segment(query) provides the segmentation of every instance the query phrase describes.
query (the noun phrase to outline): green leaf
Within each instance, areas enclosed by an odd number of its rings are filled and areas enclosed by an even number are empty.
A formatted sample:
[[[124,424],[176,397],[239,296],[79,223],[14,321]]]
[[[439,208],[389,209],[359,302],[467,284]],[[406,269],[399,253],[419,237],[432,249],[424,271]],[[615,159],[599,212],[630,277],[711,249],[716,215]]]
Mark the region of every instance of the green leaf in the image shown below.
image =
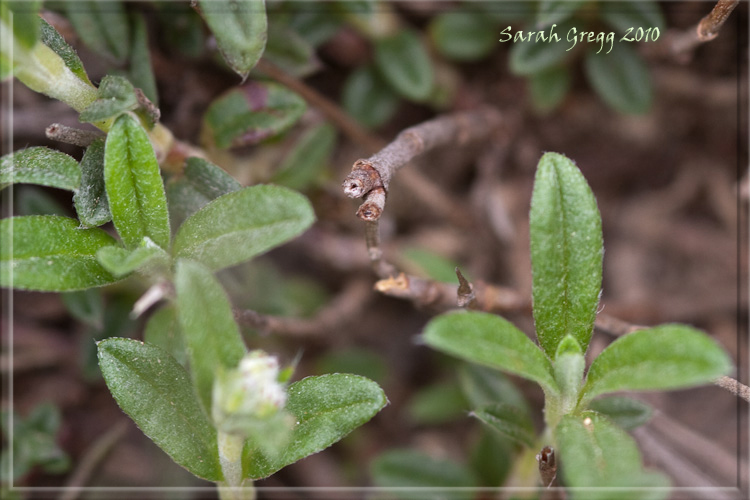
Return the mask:
[[[472,412],[471,415],[477,418],[492,429],[504,436],[509,438],[519,443],[530,447],[534,447],[535,437],[532,421],[528,418],[528,414],[513,406],[501,403],[497,403],[490,406],[480,408]]]
[[[530,226],[532,273],[533,311],[539,343],[549,357],[554,355],[560,342],[566,335],[573,335],[585,353],[591,337],[601,288],[603,255],[601,220],[594,196],[585,179],[573,162],[562,155],[555,153],[546,153],[539,161],[531,203]]]
[[[408,261],[407,265],[414,268],[415,274],[427,277],[437,281],[452,283],[457,283],[456,271],[457,263],[438,254],[432,251],[417,247],[408,247],[403,250],[403,257]]]
[[[117,118],[107,137],[105,147],[104,178],[113,222],[118,233],[127,247],[136,248],[146,235],[158,245],[165,249],[169,247],[170,229],[165,194],[158,164],[153,149],[146,133],[134,118],[125,114]]]
[[[39,18],[41,25],[41,38],[42,42],[55,52],[59,56],[61,57],[65,64],[79,79],[88,84],[93,86],[86,72],[82,62],[75,51],[54,28],[43,19]]]
[[[516,407],[526,413],[530,417],[530,411],[526,400],[521,392],[505,374],[496,370],[471,363],[464,363],[459,369],[459,382],[466,398],[472,408],[488,406],[499,402]]]
[[[97,289],[84,290],[62,293],[61,298],[66,308],[71,315],[78,320],[100,331],[104,326],[104,306],[101,291]]]
[[[185,221],[176,235],[173,250],[175,256],[197,260],[213,270],[228,267],[253,258],[299,235],[314,222],[315,218],[310,202],[299,193],[277,186],[259,185],[246,188],[217,198]]]
[[[319,178],[321,173],[327,166],[334,148],[336,139],[335,129],[330,124],[321,124],[307,131],[297,142],[292,149],[284,158],[278,170],[272,179],[273,183],[283,185],[292,189],[299,190],[308,188]]]
[[[556,66],[529,76],[529,86],[532,103],[536,111],[543,114],[552,111],[560,105],[569,91],[571,84],[571,80],[570,69],[566,66]]]
[[[210,481],[222,481],[221,467],[219,462],[216,431],[201,408],[195,394],[187,372],[169,354],[157,347],[133,339],[111,338],[98,343],[99,365],[107,385],[118,405],[134,420],[138,427],[176,462],[197,476]]]
[[[665,21],[660,8],[659,4],[651,0],[641,0],[636,2],[630,1],[612,1],[600,2],[600,15],[603,21],[616,29],[619,33],[624,34],[633,27],[633,29],[630,33],[634,35],[639,26],[645,30],[649,28],[655,28],[661,31],[665,29]]]
[[[440,382],[420,389],[411,399],[407,408],[410,420],[419,425],[436,425],[455,420],[466,415],[468,406],[459,386],[454,382]]]
[[[89,227],[99,226],[109,222],[112,218],[107,197],[104,179],[104,159],[105,143],[104,139],[97,139],[87,148],[80,165],[81,184],[73,199],[78,217],[82,225]]]
[[[375,63],[379,72],[390,86],[401,95],[413,101],[425,101],[430,97],[434,83],[434,75],[431,61],[418,33],[409,29],[402,29],[395,34],[375,40]]]
[[[146,274],[153,275],[159,274],[159,271],[167,270],[171,262],[169,255],[162,249],[147,238],[144,238],[144,242],[137,248],[131,250],[115,246],[102,248],[97,253],[97,258],[101,265],[115,276],[122,277],[137,270],[146,270]]]
[[[188,359],[185,342],[179,328],[176,309],[173,305],[167,305],[158,309],[149,317],[144,330],[144,341],[162,349],[171,355],[181,366],[186,366]]]
[[[207,44],[203,21],[199,15],[188,3],[176,2],[158,2],[152,5],[156,9],[156,13],[159,23],[159,38],[165,42],[167,46],[177,53],[191,59],[196,59],[205,53]]]
[[[0,286],[22,289],[45,291],[66,291],[79,290],[108,284],[118,280],[104,269],[96,260],[96,252],[103,247],[117,244],[115,240],[105,232],[99,229],[81,229],[77,220],[58,216],[29,216],[0,219]]]
[[[204,117],[203,124],[202,141],[210,146],[222,149],[255,144],[278,135],[290,128],[302,115],[306,109],[305,100],[285,87],[276,83],[251,81],[241,87],[229,90],[211,103]]]
[[[604,417],[594,412],[585,412],[579,415],[565,415],[555,431],[558,452],[565,482],[575,499],[598,500],[661,499],[669,496],[669,482],[665,475],[643,470],[637,446],[631,437]],[[640,490],[623,488],[647,488]]]
[[[469,361],[512,373],[539,383],[546,390],[557,391],[558,389],[553,377],[551,364],[538,347],[522,332],[509,322],[499,316],[480,312],[469,311],[443,314],[430,321],[426,327],[422,337],[426,344],[440,351]]]
[[[545,28],[555,23],[560,23],[569,19],[587,0],[539,0],[536,21],[536,28]]]
[[[13,195],[18,215],[57,215],[66,216],[70,214],[51,194],[48,190],[30,185],[22,185],[14,188]]]
[[[502,486],[505,482],[514,465],[516,444],[496,432],[491,431],[488,426],[483,426],[474,443],[470,457],[470,467],[480,479],[479,487],[495,487]]]
[[[465,465],[446,459],[438,459],[415,450],[405,449],[393,449],[382,454],[371,463],[370,471],[374,484],[380,487],[395,488],[401,487],[418,488],[441,488],[440,498],[450,499],[457,498],[467,499],[475,495],[471,492],[442,490],[446,488],[469,488],[478,486],[478,480],[470,469]]]
[[[7,0],[0,4],[0,18],[12,29],[13,33],[14,42],[23,48],[30,49],[34,47],[40,38],[40,25],[38,12],[41,8],[42,0],[25,1],[15,1]],[[12,12],[13,22],[10,26],[10,15]],[[7,43],[4,39],[3,43]]]
[[[514,23],[532,20],[535,16],[537,4],[526,0],[515,1],[513,0],[505,0],[501,2],[489,2],[481,0],[477,1],[472,1],[469,5],[484,13],[494,24],[501,24]]]
[[[119,64],[127,61],[130,44],[130,31],[126,12],[123,3],[118,0],[104,2],[96,1],[64,0],[67,16],[81,40],[93,51]]]
[[[209,270],[198,263],[187,260],[178,260],[174,281],[177,297],[177,311],[180,328],[188,348],[188,352],[194,385],[206,412],[210,415],[212,404],[212,393],[216,371],[221,367],[228,369],[235,368],[245,354],[246,350],[235,321],[229,300],[220,284]]]
[[[220,51],[224,59],[234,71],[244,79],[257,63],[265,50],[267,34],[267,20],[264,0],[198,0],[199,11],[214,35]]]
[[[272,24],[268,31],[268,40],[263,57],[293,76],[299,78],[307,76],[315,72],[320,66],[316,58],[313,46],[293,30],[285,26]]]
[[[375,128],[381,126],[393,117],[398,108],[400,97],[394,93],[372,66],[362,65],[352,72],[346,80],[342,93],[342,103],[347,112],[359,122],[369,128]]]
[[[221,168],[201,158],[192,157],[187,159],[184,169],[180,177],[173,177],[167,182],[166,191],[171,222],[173,227],[177,228],[181,226],[183,222],[206,204],[222,195],[242,189],[242,185]]]
[[[565,36],[573,25],[568,23],[561,26],[553,26],[543,31],[527,26],[524,32],[524,41],[514,41],[509,54],[509,68],[514,75],[527,76],[542,72],[563,64],[572,52],[567,51],[570,47],[565,40]]]
[[[333,37],[341,27],[342,23],[341,16],[331,15],[330,4],[317,2],[311,2],[304,4],[295,4],[299,6],[303,5],[299,11],[293,13],[289,21],[290,27],[306,40],[314,47],[318,47]]]
[[[464,10],[443,13],[437,16],[432,20],[429,26],[429,33],[432,41],[438,51],[447,58],[458,61],[476,61],[486,57],[497,47],[497,28],[490,18],[484,12],[473,10]]]
[[[308,377],[291,385],[288,389],[288,398],[286,409],[294,418],[295,424],[290,440],[291,444],[276,457],[270,458],[250,445],[246,445],[243,454],[243,477],[258,479],[268,476],[282,468],[303,458],[318,452],[330,446],[369,420],[388,403],[383,391],[376,383],[363,377],[349,374],[332,374],[322,376]]]
[[[631,398],[619,396],[612,396],[594,400],[589,405],[589,409],[605,415],[617,425],[626,430],[634,429],[644,424],[650,419],[652,412],[651,406],[641,401]]]
[[[97,99],[82,111],[79,118],[81,122],[93,123],[98,122],[115,117],[127,111],[133,110],[138,107],[137,99],[133,85],[126,78],[119,76],[107,75],[102,80],[98,89]]]
[[[586,383],[582,390],[582,401],[587,401],[601,394],[618,391],[633,390],[664,390],[682,388],[705,384],[718,377],[728,374],[732,368],[731,361],[723,349],[706,334],[688,326],[675,324],[668,324],[634,332],[619,338],[607,347],[593,362],[588,373]]]
[[[79,188],[81,180],[81,171],[76,160],[68,155],[61,152],[44,147],[31,147],[0,157],[0,190],[15,183],[28,183],[75,191]]]
[[[609,53],[602,52],[597,54],[593,48],[587,52],[584,62],[585,73],[589,83],[606,104],[619,112],[633,114],[642,114],[647,112],[651,106],[653,93],[649,71],[641,56],[627,43],[619,43],[614,45],[613,50]]]
[[[147,26],[142,15],[138,14],[133,17],[133,36],[130,61],[129,77],[134,86],[141,89],[146,97],[156,106],[158,105],[158,96],[155,78],[152,68],[150,52],[148,42]]]

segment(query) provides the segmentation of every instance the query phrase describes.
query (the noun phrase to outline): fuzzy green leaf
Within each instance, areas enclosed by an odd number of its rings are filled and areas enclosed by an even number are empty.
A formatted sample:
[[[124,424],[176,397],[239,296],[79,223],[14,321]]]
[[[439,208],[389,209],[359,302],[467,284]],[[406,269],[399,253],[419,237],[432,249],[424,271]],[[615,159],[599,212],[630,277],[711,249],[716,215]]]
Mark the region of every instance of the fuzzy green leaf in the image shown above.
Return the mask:
[[[585,366],[585,361],[583,353],[578,342],[572,336],[568,335],[562,339],[558,347],[555,357],[554,370],[555,378],[560,388],[563,395],[570,403],[574,404],[583,381],[583,374]]]
[[[218,481],[223,479],[219,462],[216,431],[201,408],[193,389],[188,373],[169,354],[157,347],[131,339],[111,338],[100,342],[98,346],[99,366],[110,391],[120,407],[132,418],[142,431],[179,464],[197,476],[210,481]]]
[[[0,189],[16,183],[25,183],[41,185],[74,191],[78,190],[81,180],[81,171],[76,160],[68,155],[61,152],[44,147],[31,147],[0,157]]]
[[[485,12],[474,10],[463,10],[443,13],[435,17],[430,24],[429,29],[430,36],[437,50],[447,58],[458,61],[476,61],[488,56],[497,46],[497,28]]]
[[[551,364],[541,351],[526,335],[505,319],[492,314],[471,311],[444,314],[435,318],[428,323],[423,334],[423,341],[431,347],[443,352],[469,361],[512,373],[539,383],[547,390],[558,391],[553,377]]]
[[[15,1],[7,0],[0,4],[0,18],[12,29],[14,42],[24,49],[30,49],[34,47],[38,41],[40,36],[40,25],[38,13],[42,4],[42,0],[25,1]],[[12,27],[9,23],[11,12],[13,19]]]
[[[417,102],[425,101],[430,97],[434,83],[434,77],[432,64],[425,48],[418,34],[414,30],[403,29],[392,35],[376,40],[375,45],[375,63],[380,73],[390,86],[404,97]]]
[[[511,72],[516,75],[527,76],[546,71],[563,64],[572,52],[567,50],[571,47],[565,40],[565,36],[573,25],[567,23],[563,25],[548,28],[542,32],[533,27],[527,27],[524,33],[524,41],[514,41],[509,54],[509,67]],[[533,32],[533,35],[529,35],[529,31]],[[559,37],[559,42],[555,37]]]
[[[175,238],[173,252],[176,257],[195,259],[215,271],[253,258],[299,235],[314,222],[315,218],[310,202],[300,194],[279,186],[257,185],[224,195],[209,203],[188,219],[180,228]]]
[[[633,114],[644,114],[650,109],[653,97],[653,91],[649,71],[642,57],[627,43],[616,43],[609,54],[603,51],[597,54],[595,49],[589,49],[584,60],[584,67],[586,76],[591,86],[606,104],[619,112]]]
[[[530,411],[527,403],[522,393],[514,384],[509,377],[500,371],[471,363],[465,363],[459,369],[459,382],[466,398],[473,408],[488,406],[499,402],[513,406],[522,411],[530,418]]]
[[[39,17],[41,24],[41,41],[62,58],[66,66],[80,79],[91,86],[91,82],[86,72],[82,62],[75,51],[54,28],[43,19]]]
[[[603,20],[622,34],[628,33],[628,30],[633,29],[629,34],[634,35],[636,30],[640,27],[644,30],[651,28],[655,28],[661,31],[665,30],[665,21],[658,3],[651,0],[641,0],[639,1],[608,1],[600,3],[600,15]]]
[[[571,83],[570,69],[566,66],[557,66],[534,74],[529,77],[529,86],[532,103],[536,111],[543,114],[551,111],[558,107],[564,99],[570,89]]]
[[[249,444],[245,446],[243,454],[243,477],[259,479],[270,475],[280,469],[305,457],[318,452],[330,446],[369,420],[388,403],[383,391],[375,382],[360,376],[348,374],[331,374],[329,375],[308,377],[291,385],[288,389],[288,398],[286,409],[294,418],[295,423],[290,440],[290,445],[275,457],[270,457]]]
[[[81,175],[81,186],[73,198],[77,214],[82,225],[89,227],[99,226],[109,222],[112,218],[106,193],[104,178],[104,139],[98,139],[87,148],[80,165]]]
[[[116,120],[107,137],[105,147],[104,175],[107,195],[114,225],[126,246],[132,248],[137,247],[146,236],[166,250],[169,246],[170,232],[169,221],[163,184],[155,154],[145,131],[133,117],[124,113]]]
[[[267,20],[264,0],[198,0],[199,10],[215,37],[221,54],[230,67],[244,79],[256,64],[264,52],[267,36]]]
[[[350,74],[345,83],[342,93],[342,103],[346,111],[366,127],[375,128],[387,122],[397,111],[400,99],[383,80],[373,67],[366,65],[359,67]]]
[[[570,18],[587,0],[539,0],[535,26],[539,28],[545,28],[555,23],[560,23]]]
[[[278,170],[272,179],[272,183],[279,184],[297,190],[306,189],[318,180],[323,169],[328,166],[328,162],[335,146],[336,136],[335,128],[327,124],[321,124],[307,131],[297,142],[294,147],[284,158]]]
[[[209,270],[198,263],[187,260],[181,260],[177,262],[174,285],[177,297],[177,311],[180,328],[187,345],[192,375],[196,390],[207,414],[211,414],[212,393],[216,371],[221,367],[228,369],[235,368],[246,352],[245,347],[234,319],[230,303],[221,285]]]
[[[112,283],[118,281],[97,262],[96,253],[100,248],[118,244],[115,240],[105,232],[97,228],[81,229],[77,220],[58,216],[28,216],[8,218],[0,221],[0,286],[31,290],[48,291],[65,291],[80,290]]]
[[[98,89],[97,99],[82,111],[79,118],[81,122],[93,123],[102,121],[119,115],[127,111],[133,110],[138,107],[137,99],[133,85],[126,78],[119,76],[107,75],[102,80]]]
[[[688,326],[675,324],[668,324],[634,332],[619,338],[605,349],[593,362],[588,373],[586,383],[582,390],[582,397],[584,401],[590,400],[598,395],[611,392],[630,390],[664,390],[682,388],[705,384],[720,376],[726,375],[732,370],[732,364],[727,354],[714,340],[704,333]]]
[[[480,408],[472,412],[472,415],[497,432],[521,444],[531,447],[534,445],[535,437],[532,422],[526,413],[513,406],[501,403],[498,403],[493,405]]]
[[[148,269],[149,274],[154,274],[160,270],[164,271],[168,268],[171,262],[169,255],[162,249],[146,238],[141,246],[135,249],[131,250],[115,246],[102,248],[97,253],[97,258],[101,265],[115,276],[121,277],[138,270]]]
[[[589,409],[605,415],[617,425],[626,430],[634,429],[644,424],[650,419],[652,412],[651,406],[641,401],[631,398],[619,396],[612,396],[594,400],[589,405]]]
[[[303,99],[285,87],[276,83],[251,81],[241,87],[231,89],[212,102],[204,117],[203,124],[202,139],[207,145],[221,149],[255,144],[278,135],[290,128],[302,115],[306,109],[306,104]]]
[[[532,273],[533,311],[539,343],[550,358],[554,356],[560,341],[567,335],[573,335],[585,353],[591,337],[601,288],[603,255],[601,220],[594,196],[585,179],[573,162],[564,156],[556,153],[546,153],[539,161],[531,203],[530,226]]]
[[[127,59],[130,45],[130,32],[127,15],[123,4],[118,0],[104,2],[95,1],[65,0],[66,13],[68,18],[83,42],[95,52],[117,63],[122,63]]]
[[[669,496],[669,480],[663,474],[646,471],[642,467],[640,455],[633,439],[629,435],[602,416],[594,412],[585,412],[579,415],[565,415],[555,430],[558,452],[565,482],[575,499],[598,500],[662,499]]]

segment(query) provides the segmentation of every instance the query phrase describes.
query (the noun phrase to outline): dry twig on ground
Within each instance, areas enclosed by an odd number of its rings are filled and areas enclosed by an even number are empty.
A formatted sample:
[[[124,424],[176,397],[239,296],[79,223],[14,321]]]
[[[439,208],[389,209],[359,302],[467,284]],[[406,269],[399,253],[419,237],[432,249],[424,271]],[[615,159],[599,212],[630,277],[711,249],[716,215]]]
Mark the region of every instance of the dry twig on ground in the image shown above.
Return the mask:
[[[696,26],[683,32],[671,32],[667,34],[665,46],[668,54],[682,61],[687,61],[690,57],[692,51],[701,44],[715,39],[718,35],[721,28],[731,13],[739,3],[739,0],[719,0],[710,13],[703,18]]]

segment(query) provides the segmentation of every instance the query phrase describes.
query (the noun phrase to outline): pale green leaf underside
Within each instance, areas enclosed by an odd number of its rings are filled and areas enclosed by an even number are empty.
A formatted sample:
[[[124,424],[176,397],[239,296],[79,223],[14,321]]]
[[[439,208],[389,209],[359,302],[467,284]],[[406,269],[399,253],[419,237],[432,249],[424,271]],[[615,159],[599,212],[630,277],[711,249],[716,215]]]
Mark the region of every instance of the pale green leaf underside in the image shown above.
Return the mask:
[[[662,390],[682,388],[709,383],[714,379],[729,373],[732,367],[730,359],[721,347],[704,333],[688,326],[675,324],[669,324],[634,332],[619,338],[605,349],[594,361],[590,367],[582,393],[582,400],[590,400],[600,394],[618,391],[635,390]]]
[[[169,354],[157,347],[131,339],[111,338],[98,343],[99,364],[108,388],[120,407],[132,418],[142,431],[178,463],[199,477],[212,481],[223,479],[219,462],[216,431],[201,408],[195,395],[188,373]]]
[[[96,252],[101,248],[118,244],[116,240],[100,229],[81,229],[77,220],[59,216],[25,216],[0,220],[0,285],[13,288],[46,291],[74,291],[104,285],[118,281],[115,277],[104,269],[96,260]]]
[[[427,345],[443,352],[469,361],[512,373],[537,382],[545,388],[557,392],[557,387],[552,374],[552,366],[540,349],[522,332],[509,322],[498,316],[491,314],[471,311],[444,314],[433,319],[425,328],[423,339]]]
[[[530,447],[534,445],[535,436],[532,422],[526,413],[518,408],[504,403],[497,403],[493,405],[480,408],[472,412],[473,417],[474,416],[495,431],[519,443]]]
[[[311,205],[303,195],[282,187],[267,185],[257,185],[224,195],[209,203],[185,221],[176,235],[173,250],[175,256],[199,261],[213,270],[225,268],[250,259],[299,235],[312,224],[315,218]]]
[[[255,479],[266,477],[280,469],[305,457],[318,452],[330,446],[370,419],[388,403],[383,391],[375,382],[360,376],[348,374],[331,374],[322,376],[309,377],[293,384],[288,389],[288,400],[286,408],[294,417],[295,424],[289,446],[275,458],[268,457],[248,443],[243,454],[243,476]]]
[[[154,270],[158,268],[164,269],[168,268],[170,261],[169,255],[162,249],[152,243],[151,245],[145,245],[132,250],[113,246],[100,249],[97,253],[97,259],[103,267],[116,276],[124,276],[137,270],[146,268]]]
[[[478,486],[478,481],[473,472],[466,465],[446,459],[439,459],[415,450],[407,449],[394,449],[385,452],[373,461],[371,467],[371,473],[374,482],[378,487],[393,488],[405,487],[414,488],[469,488]],[[470,497],[464,492],[456,492],[452,494],[447,490],[440,493],[436,498],[445,499],[461,498],[466,499]]]
[[[530,222],[530,239],[532,271],[533,311],[539,343],[549,356],[553,357],[561,340],[569,334],[575,338],[585,353],[591,337],[601,288],[603,247],[600,215],[592,192],[583,176],[573,162],[564,156],[556,153],[546,153],[539,162],[531,203]]]

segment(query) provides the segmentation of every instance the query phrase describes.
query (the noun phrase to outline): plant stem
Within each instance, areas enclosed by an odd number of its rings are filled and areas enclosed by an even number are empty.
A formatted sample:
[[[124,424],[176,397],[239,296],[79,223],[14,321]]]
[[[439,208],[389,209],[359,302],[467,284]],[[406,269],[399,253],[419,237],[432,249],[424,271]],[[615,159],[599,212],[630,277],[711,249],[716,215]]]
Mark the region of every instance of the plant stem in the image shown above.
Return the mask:
[[[256,494],[252,481],[243,482],[242,473],[242,452],[244,444],[244,439],[240,436],[219,431],[218,436],[218,448],[221,467],[224,477],[224,481],[218,484],[219,495],[221,500],[255,500]]]

